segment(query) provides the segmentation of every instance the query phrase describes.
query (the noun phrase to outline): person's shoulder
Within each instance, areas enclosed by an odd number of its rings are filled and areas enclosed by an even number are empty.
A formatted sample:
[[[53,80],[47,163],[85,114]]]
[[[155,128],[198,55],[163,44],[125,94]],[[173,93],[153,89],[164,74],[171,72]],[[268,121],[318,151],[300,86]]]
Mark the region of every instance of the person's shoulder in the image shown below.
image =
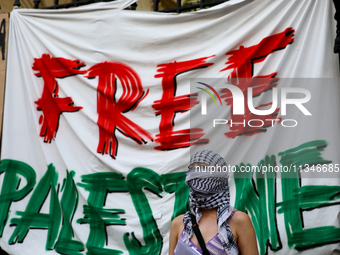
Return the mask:
[[[181,215],[180,215],[173,219],[171,223],[171,231],[175,233],[176,233],[176,238],[177,240],[180,234],[184,228],[183,220],[184,214],[183,214]]]
[[[176,217],[173,219],[171,224],[178,225],[183,225],[183,218],[185,214],[181,214],[183,215],[180,215]]]
[[[245,213],[241,211],[237,210],[234,214],[232,218],[232,220],[235,225],[242,226],[252,225],[250,217]]]

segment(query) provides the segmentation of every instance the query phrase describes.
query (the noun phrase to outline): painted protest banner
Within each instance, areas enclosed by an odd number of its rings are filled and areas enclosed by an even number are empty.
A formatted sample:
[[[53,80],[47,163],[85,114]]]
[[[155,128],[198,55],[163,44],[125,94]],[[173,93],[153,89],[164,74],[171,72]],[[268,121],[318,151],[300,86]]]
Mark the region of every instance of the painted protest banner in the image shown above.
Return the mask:
[[[332,52],[335,25],[332,17],[334,12],[332,1],[278,1],[264,0],[252,1],[234,0],[206,10],[178,15],[122,10],[133,1],[101,3],[65,10],[16,10],[11,13],[5,99],[3,135],[0,171],[0,246],[10,254],[105,254],[167,254],[171,219],[187,210],[188,189],[183,181],[190,154],[197,150],[209,148],[223,155],[231,167],[230,190],[235,208],[249,213],[256,231],[260,254],[333,254],[339,249],[340,229],[338,218],[340,197],[339,164],[339,67],[336,56]],[[226,88],[216,88],[221,80],[240,92],[244,100],[241,115],[234,104],[235,94]],[[290,89],[298,87],[304,90],[298,94]],[[206,99],[206,115],[201,113]],[[278,173],[267,169],[281,169]],[[307,170],[313,175],[304,176]],[[312,114],[308,117],[304,109]]]

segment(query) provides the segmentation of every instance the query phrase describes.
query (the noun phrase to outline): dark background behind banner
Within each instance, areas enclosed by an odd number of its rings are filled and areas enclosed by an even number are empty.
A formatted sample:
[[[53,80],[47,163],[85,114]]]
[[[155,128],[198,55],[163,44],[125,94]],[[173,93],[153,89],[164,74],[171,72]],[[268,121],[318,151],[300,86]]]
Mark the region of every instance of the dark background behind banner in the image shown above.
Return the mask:
[[[0,117],[0,129],[2,126],[3,106],[4,98],[5,75],[6,69],[7,44],[8,32],[8,22],[9,24],[8,14],[0,14]],[[0,134],[0,138],[1,140],[1,136]]]

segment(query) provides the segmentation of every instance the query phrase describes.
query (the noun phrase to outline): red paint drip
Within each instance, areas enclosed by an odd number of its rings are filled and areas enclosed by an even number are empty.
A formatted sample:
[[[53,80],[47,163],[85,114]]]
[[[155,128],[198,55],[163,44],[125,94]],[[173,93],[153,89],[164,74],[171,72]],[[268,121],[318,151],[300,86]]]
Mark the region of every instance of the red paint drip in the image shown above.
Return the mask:
[[[278,50],[284,49],[289,44],[293,43],[294,39],[293,37],[295,30],[289,27],[284,31],[280,33],[264,38],[259,44],[248,47],[240,46],[239,50],[234,50],[226,53],[226,55],[231,55],[226,63],[228,66],[220,71],[232,69],[233,70],[229,76],[230,79],[239,78],[253,78],[253,64],[261,62],[265,60],[267,56],[273,53]]]
[[[86,73],[78,69],[85,64],[78,61],[80,60],[71,60],[63,58],[56,58],[52,57],[48,54],[43,54],[41,58],[35,60],[32,69],[37,72],[34,74],[38,77],[42,77],[44,81],[44,86],[41,98],[36,101],[37,106],[37,110],[41,110],[42,114],[39,119],[39,124],[41,125],[40,136],[44,138],[44,142],[51,142],[56,136],[59,124],[60,116],[63,112],[74,112],[79,111],[83,107],[77,107],[73,105],[73,101],[71,97],[60,98],[58,97],[59,89],[59,85],[55,78],[64,78],[73,75]]]
[[[177,87],[176,82],[176,76],[179,74],[200,68],[204,68],[213,65],[213,63],[206,63],[207,59],[214,56],[202,58],[187,61],[179,62],[174,61],[174,62],[158,65],[158,69],[155,78],[162,78],[162,84],[163,92],[161,100],[156,100],[152,106],[155,110],[156,115],[161,115],[161,119],[159,127],[160,133],[156,137],[155,141],[161,144],[154,148],[158,150],[169,150],[187,147],[193,144],[204,144],[210,141],[207,139],[200,139],[204,134],[202,129],[188,129],[176,131],[173,130],[174,124],[174,119],[177,112],[186,112],[195,105],[199,103],[197,98],[197,93],[178,96],[176,96],[176,91]]]
[[[90,78],[94,77],[98,77],[97,97],[97,107],[98,119],[97,123],[99,128],[99,141],[97,149],[97,152],[103,154],[110,154],[111,158],[116,158],[118,147],[118,141],[115,134],[116,130],[120,131],[123,135],[130,138],[139,144],[146,143],[145,139],[153,140],[152,135],[122,114],[133,110],[144,97],[144,93],[140,78],[136,72],[130,67],[121,63],[115,62],[103,62],[93,66],[89,69],[86,77]],[[115,99],[116,87],[117,78],[119,80],[123,90],[122,94],[118,100]]]
[[[230,55],[226,64],[228,66],[220,71],[232,69],[232,71],[228,77],[231,83],[232,84],[240,88],[245,96],[245,102],[247,102],[248,93],[247,90],[251,86],[253,93],[253,97],[259,96],[264,92],[274,87],[277,87],[278,78],[275,78],[277,74],[276,72],[263,76],[253,76],[254,64],[264,61],[268,55],[285,48],[294,41],[293,37],[295,30],[289,27],[282,32],[265,38],[258,44],[248,47],[240,46],[239,49],[227,52],[226,55]],[[231,126],[230,127],[230,132],[225,133],[226,137],[232,138],[243,135],[250,136],[266,131],[266,128],[272,126],[272,119],[275,119],[275,123],[280,122],[280,117],[278,120],[277,116],[280,109],[278,107],[272,114],[261,116],[256,115],[250,112],[246,103],[245,106],[245,116],[235,115],[231,114],[231,120],[227,122],[230,125],[230,121],[242,123],[245,121],[247,125],[239,124]],[[221,98],[225,98],[227,105],[232,105],[232,93],[227,89],[223,89]],[[253,119],[262,120],[265,124],[261,127],[251,127],[248,125],[248,121]],[[272,102],[267,104],[261,105],[255,108],[263,107],[272,104]]]

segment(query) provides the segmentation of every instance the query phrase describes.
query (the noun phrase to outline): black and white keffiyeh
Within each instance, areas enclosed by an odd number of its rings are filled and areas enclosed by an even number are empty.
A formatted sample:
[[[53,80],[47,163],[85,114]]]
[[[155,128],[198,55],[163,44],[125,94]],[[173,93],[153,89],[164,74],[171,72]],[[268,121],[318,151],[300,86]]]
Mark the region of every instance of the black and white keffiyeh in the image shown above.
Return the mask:
[[[198,223],[202,215],[201,208],[211,209],[213,208],[217,208],[217,220],[219,236],[221,240],[223,247],[228,255],[236,255],[239,253],[237,245],[231,230],[227,221],[233,210],[233,208],[230,204],[230,198],[228,180],[228,176],[226,173],[224,177],[215,177],[215,175],[202,174],[202,178],[192,178],[193,175],[187,174],[186,177],[186,183],[190,188],[190,206],[191,213],[196,216],[196,220]],[[191,158],[189,166],[195,163],[204,163],[210,166],[218,165],[221,166],[226,166],[224,159],[219,155],[211,151],[204,150],[196,153]],[[185,232],[185,239],[189,240],[194,233],[191,220],[190,213],[189,211],[184,216],[183,220]],[[188,172],[195,171],[192,167]]]
[[[198,151],[198,152],[191,156],[190,161],[188,166],[189,166],[195,163],[204,163],[210,166],[213,166],[218,165],[222,167],[227,165],[223,157],[222,157],[218,154],[211,151],[205,150],[201,150],[203,151]]]

